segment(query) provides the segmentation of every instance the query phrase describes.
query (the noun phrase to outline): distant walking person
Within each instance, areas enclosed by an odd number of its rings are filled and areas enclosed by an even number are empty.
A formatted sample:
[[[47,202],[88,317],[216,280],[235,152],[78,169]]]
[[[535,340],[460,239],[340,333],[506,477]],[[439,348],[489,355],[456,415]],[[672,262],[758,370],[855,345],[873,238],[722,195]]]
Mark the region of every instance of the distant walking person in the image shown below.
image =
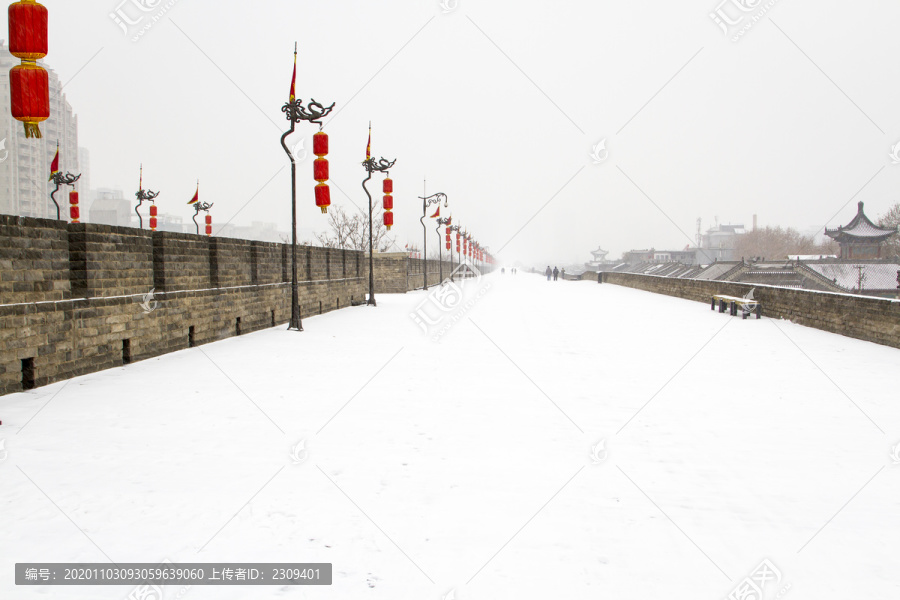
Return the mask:
[[[545,272],[546,278],[547,276],[547,281],[550,281],[553,273],[549,265],[548,265]]]
[[[565,279],[565,268],[561,269],[560,274],[563,280],[564,279]]]
[[[558,280],[559,272],[558,268],[554,267],[553,272],[552,270],[553,280],[556,281]]]

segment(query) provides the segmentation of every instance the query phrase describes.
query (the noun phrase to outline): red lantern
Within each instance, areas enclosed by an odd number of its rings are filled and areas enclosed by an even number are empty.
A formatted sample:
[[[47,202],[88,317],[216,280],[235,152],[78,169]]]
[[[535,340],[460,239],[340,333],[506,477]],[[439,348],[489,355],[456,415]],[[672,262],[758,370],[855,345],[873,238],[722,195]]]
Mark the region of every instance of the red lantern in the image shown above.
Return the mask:
[[[383,182],[383,191],[384,195],[383,197],[384,219],[384,224],[387,230],[390,230],[393,223],[393,215],[391,212],[393,209],[393,200],[392,195],[393,187],[391,178],[386,177]]]
[[[26,138],[40,138],[41,134],[38,124],[49,117],[49,84],[47,71],[34,62],[47,55],[48,48],[48,11],[44,6],[32,0],[21,0],[10,5],[8,11],[10,53],[21,60],[21,64],[10,70],[11,113],[14,118],[24,123]]]
[[[45,57],[48,52],[48,13],[47,8],[33,0],[23,0],[10,5],[8,9],[9,35],[10,41],[9,50],[12,55],[22,60],[34,61]]]
[[[313,135],[313,153],[317,156],[321,158],[327,155],[329,151],[328,135],[320,131]]]
[[[328,162],[324,157],[328,154],[329,148],[328,135],[321,131],[313,135],[313,153],[318,157],[314,162],[314,179],[319,183],[315,188],[315,196],[316,206],[320,208],[322,213],[326,215],[328,207],[331,203],[330,198],[330,189],[325,183],[329,178],[329,166]]]
[[[316,206],[318,206],[323,214],[327,213],[327,208],[331,205],[330,196],[330,190],[327,184],[321,183],[315,187],[315,194]]]
[[[320,183],[326,182],[329,178],[329,164],[327,159],[321,158],[317,158],[314,162],[314,179]]]
[[[211,236],[212,230],[212,219],[211,215],[207,214],[205,218],[206,226],[205,228],[207,236]]]
[[[450,241],[447,241],[446,244],[446,250],[450,251],[451,249],[451,245]]]
[[[70,210],[71,223],[78,223],[80,216],[79,205],[78,207],[79,199],[78,192],[74,190],[69,192]]]
[[[150,217],[150,230],[155,231],[157,227],[157,219],[158,209],[155,204],[151,204],[149,209]]]
[[[49,118],[49,78],[46,70],[32,62],[25,62],[12,68],[9,73],[11,105],[11,113],[14,118],[24,123],[26,138],[40,138],[41,134],[38,123]]]

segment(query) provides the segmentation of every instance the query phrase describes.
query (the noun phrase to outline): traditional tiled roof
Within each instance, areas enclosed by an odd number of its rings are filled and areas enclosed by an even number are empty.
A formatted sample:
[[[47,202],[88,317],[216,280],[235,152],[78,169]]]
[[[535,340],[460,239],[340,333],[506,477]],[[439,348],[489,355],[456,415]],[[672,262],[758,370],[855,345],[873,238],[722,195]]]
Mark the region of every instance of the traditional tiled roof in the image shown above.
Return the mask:
[[[900,264],[879,262],[859,262],[857,263],[805,263],[804,266],[816,272],[846,290],[855,290],[859,283],[859,271],[858,267],[862,267],[863,279],[863,290],[892,290],[898,287],[897,276],[900,269]]]
[[[858,202],[858,213],[848,225],[840,227],[836,229],[826,229],[825,234],[839,242],[863,241],[877,243],[885,240],[898,233],[897,228],[883,227],[874,224],[864,213],[863,206],[863,202]]]

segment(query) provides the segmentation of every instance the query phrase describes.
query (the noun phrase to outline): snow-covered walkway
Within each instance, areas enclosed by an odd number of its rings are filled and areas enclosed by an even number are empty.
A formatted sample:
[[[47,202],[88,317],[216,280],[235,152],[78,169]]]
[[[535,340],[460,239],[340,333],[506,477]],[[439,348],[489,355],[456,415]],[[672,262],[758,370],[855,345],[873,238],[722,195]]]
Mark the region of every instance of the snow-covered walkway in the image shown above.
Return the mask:
[[[525,598],[724,599],[767,559],[764,598],[900,598],[900,447],[900,401],[897,393],[900,351],[779,321],[730,318],[702,304],[610,285],[505,275],[466,284],[461,304],[452,296],[432,301],[422,292],[378,297],[378,308],[356,307],[304,319],[305,333],[288,332],[282,326],[0,398],[0,438],[6,442],[0,465],[0,598],[126,599],[130,587],[14,587],[14,562],[216,562],[330,562],[335,566],[333,587],[201,587],[168,590],[166,598],[207,599],[279,598],[412,600]],[[418,325],[440,319],[425,337]]]

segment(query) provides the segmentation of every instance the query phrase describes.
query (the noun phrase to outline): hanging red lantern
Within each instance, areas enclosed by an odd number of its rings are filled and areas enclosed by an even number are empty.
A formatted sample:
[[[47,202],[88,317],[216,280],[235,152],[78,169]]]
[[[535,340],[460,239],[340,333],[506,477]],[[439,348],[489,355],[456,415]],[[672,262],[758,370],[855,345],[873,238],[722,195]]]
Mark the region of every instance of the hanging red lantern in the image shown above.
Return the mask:
[[[155,204],[151,204],[149,209],[150,217],[150,230],[155,231],[157,227],[157,219],[158,209]]]
[[[48,54],[48,13],[47,8],[33,0],[23,0],[12,4],[8,7],[9,35],[9,52],[18,59],[32,61],[43,58]]]
[[[37,65],[35,61],[46,56],[48,49],[48,13],[47,8],[33,0],[21,0],[10,5],[8,11],[10,53],[21,60],[21,64],[11,68],[9,76],[10,82],[11,114],[15,119],[23,122],[27,138],[41,138],[41,133],[38,124],[49,117],[49,82],[46,70]]]
[[[313,153],[318,157],[314,162],[314,178],[318,183],[315,188],[315,194],[316,206],[320,208],[322,213],[326,215],[328,207],[331,203],[330,198],[330,190],[325,182],[329,180],[329,163],[324,157],[328,154],[329,148],[328,135],[321,131],[313,135]]]
[[[313,135],[313,153],[320,158],[326,156],[329,151],[329,146],[328,135],[321,131],[320,131]]]
[[[23,61],[21,65],[14,66],[9,72],[10,86],[11,115],[24,124],[26,138],[42,138],[38,124],[49,117],[49,80],[47,71],[32,62]]]
[[[391,211],[393,210],[393,202],[392,193],[393,189],[392,180],[388,177],[386,177],[383,182],[383,194],[384,224],[387,230],[390,230],[393,224],[393,215]]]
[[[316,206],[318,206],[323,214],[327,213],[327,209],[331,203],[329,186],[323,183],[319,183],[315,188],[315,196]]]
[[[446,244],[446,250],[450,251],[451,249],[451,242],[447,241]]]
[[[205,226],[206,234],[207,236],[211,236],[212,230],[212,219],[211,215],[207,214],[205,218],[206,228]]]
[[[329,164],[327,159],[321,158],[317,158],[314,162],[314,179],[322,184],[329,179]]]
[[[79,205],[78,207],[79,199],[78,192],[72,189],[69,194],[70,210],[70,217],[72,223],[78,223],[80,216]]]

